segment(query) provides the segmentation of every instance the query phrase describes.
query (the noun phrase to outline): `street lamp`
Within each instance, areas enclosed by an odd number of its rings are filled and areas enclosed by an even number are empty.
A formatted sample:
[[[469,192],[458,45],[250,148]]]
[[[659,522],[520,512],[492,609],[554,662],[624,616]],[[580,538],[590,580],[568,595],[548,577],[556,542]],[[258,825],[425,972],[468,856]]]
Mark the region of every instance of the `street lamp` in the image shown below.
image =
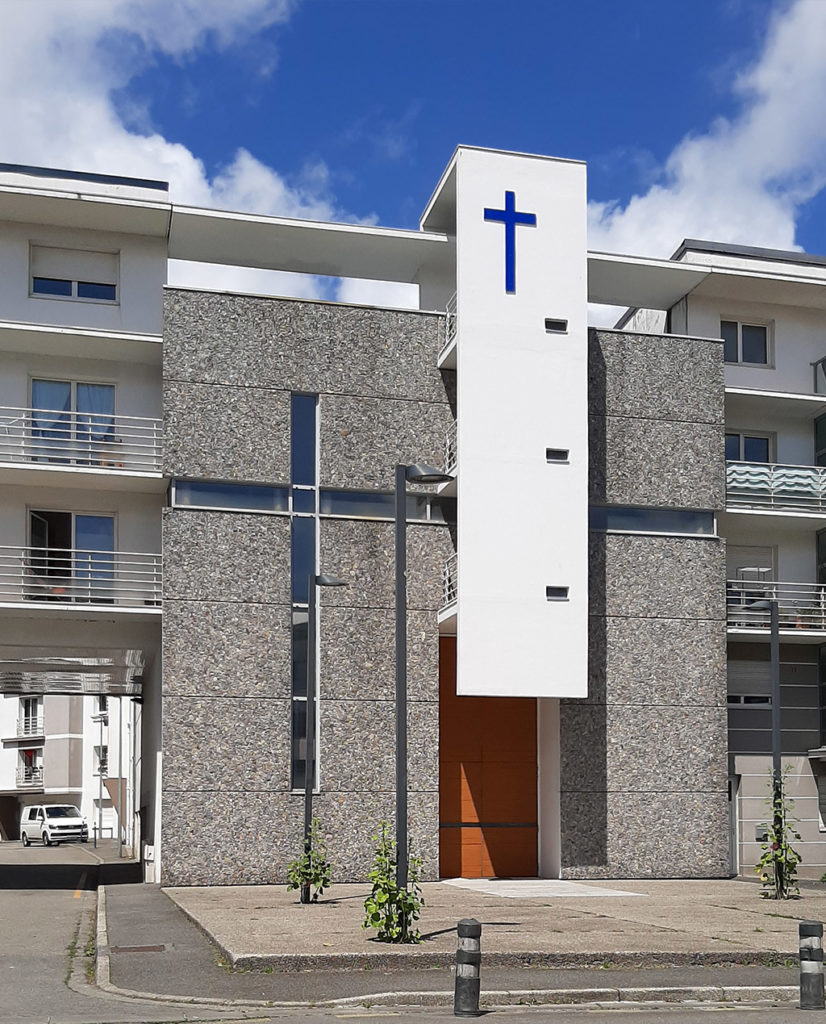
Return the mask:
[[[397,860],[396,881],[398,888],[406,888],[408,880],[407,796],[407,620],[406,483],[434,484],[451,481],[453,477],[433,467],[422,464],[404,465],[398,464],[395,473],[395,637],[396,731],[396,856]]]
[[[314,779],[315,739],[315,695],[316,659],[316,587],[342,587],[348,585],[346,581],[327,574],[309,574],[308,583],[307,676],[306,681],[306,723],[305,768],[304,831],[305,852],[309,853],[311,845],[312,813],[312,804]]]

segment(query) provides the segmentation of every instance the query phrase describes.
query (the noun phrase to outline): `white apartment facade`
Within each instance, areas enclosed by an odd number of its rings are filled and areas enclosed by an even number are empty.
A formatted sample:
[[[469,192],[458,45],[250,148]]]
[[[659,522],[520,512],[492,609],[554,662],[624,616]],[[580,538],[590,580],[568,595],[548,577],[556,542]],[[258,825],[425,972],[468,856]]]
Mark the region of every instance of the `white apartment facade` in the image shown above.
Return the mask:
[[[0,179],[0,690],[13,701],[121,698],[133,737],[124,827],[136,830],[147,880],[187,883],[280,880],[300,838],[304,713],[307,571],[337,571],[351,582],[345,593],[320,600],[316,803],[341,847],[337,859],[347,877],[363,875],[375,813],[392,818],[392,732],[388,474],[397,462],[443,461],[445,437],[455,481],[415,496],[410,545],[410,825],[424,849],[426,874],[535,874],[572,877],[724,875],[753,861],[766,765],[766,599],[781,601],[785,756],[792,768],[806,830],[805,868],[820,875],[826,856],[819,804],[821,643],[824,638],[819,451],[826,269],[816,258],[688,242],[673,261],[588,253],[585,238],[586,167],[579,162],[460,147],[439,182],[416,231],[308,222],[175,206],[162,183],[2,165]],[[164,287],[170,259],[417,284],[420,309],[401,311]],[[588,332],[587,302],[631,308],[615,331]]]

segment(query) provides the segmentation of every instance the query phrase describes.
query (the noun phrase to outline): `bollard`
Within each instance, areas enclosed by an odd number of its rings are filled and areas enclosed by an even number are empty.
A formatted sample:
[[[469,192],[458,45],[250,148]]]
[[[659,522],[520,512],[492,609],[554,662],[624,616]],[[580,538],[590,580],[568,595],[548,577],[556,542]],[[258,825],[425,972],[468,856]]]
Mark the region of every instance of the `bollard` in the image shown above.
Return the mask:
[[[806,1010],[823,1010],[826,1006],[824,999],[823,955],[823,926],[821,922],[804,921],[799,924],[800,997],[799,1008]]]
[[[454,1015],[461,1017],[473,1017],[482,1014],[479,1008],[480,990],[481,945],[481,924],[474,919],[461,919],[457,925],[458,941],[456,957],[454,1001]]]

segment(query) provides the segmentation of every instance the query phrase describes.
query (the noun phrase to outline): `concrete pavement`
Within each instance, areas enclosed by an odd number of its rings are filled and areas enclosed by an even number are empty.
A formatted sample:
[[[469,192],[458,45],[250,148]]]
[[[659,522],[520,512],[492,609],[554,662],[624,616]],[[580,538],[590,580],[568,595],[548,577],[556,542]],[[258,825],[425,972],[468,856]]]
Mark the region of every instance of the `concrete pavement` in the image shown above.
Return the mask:
[[[759,887],[748,881],[544,883],[534,882],[427,884],[422,922],[423,944],[410,947],[389,947],[372,940],[360,927],[366,886],[334,886],[328,900],[304,908],[281,886],[196,888],[163,891],[148,886],[110,886],[105,893],[111,986],[175,999],[232,1000],[235,1005],[449,1004],[456,920],[473,915],[483,922],[483,1003],[487,1005],[650,999],[752,1000],[769,998],[788,1003],[797,998],[797,920],[826,918],[826,887],[806,889],[800,901],[777,904],[759,899]]]

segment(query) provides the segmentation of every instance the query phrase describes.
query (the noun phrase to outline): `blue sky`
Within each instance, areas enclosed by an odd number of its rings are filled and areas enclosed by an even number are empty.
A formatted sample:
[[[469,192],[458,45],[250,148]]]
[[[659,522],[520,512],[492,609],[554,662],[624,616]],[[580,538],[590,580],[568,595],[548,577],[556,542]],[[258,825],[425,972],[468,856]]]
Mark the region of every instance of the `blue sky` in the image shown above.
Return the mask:
[[[412,229],[441,171],[458,143],[554,154],[588,161],[592,248],[667,256],[685,235],[826,252],[826,0],[231,0],[31,0],[4,6],[6,30],[0,44],[0,159],[169,178],[177,201],[324,219],[361,220]]]

